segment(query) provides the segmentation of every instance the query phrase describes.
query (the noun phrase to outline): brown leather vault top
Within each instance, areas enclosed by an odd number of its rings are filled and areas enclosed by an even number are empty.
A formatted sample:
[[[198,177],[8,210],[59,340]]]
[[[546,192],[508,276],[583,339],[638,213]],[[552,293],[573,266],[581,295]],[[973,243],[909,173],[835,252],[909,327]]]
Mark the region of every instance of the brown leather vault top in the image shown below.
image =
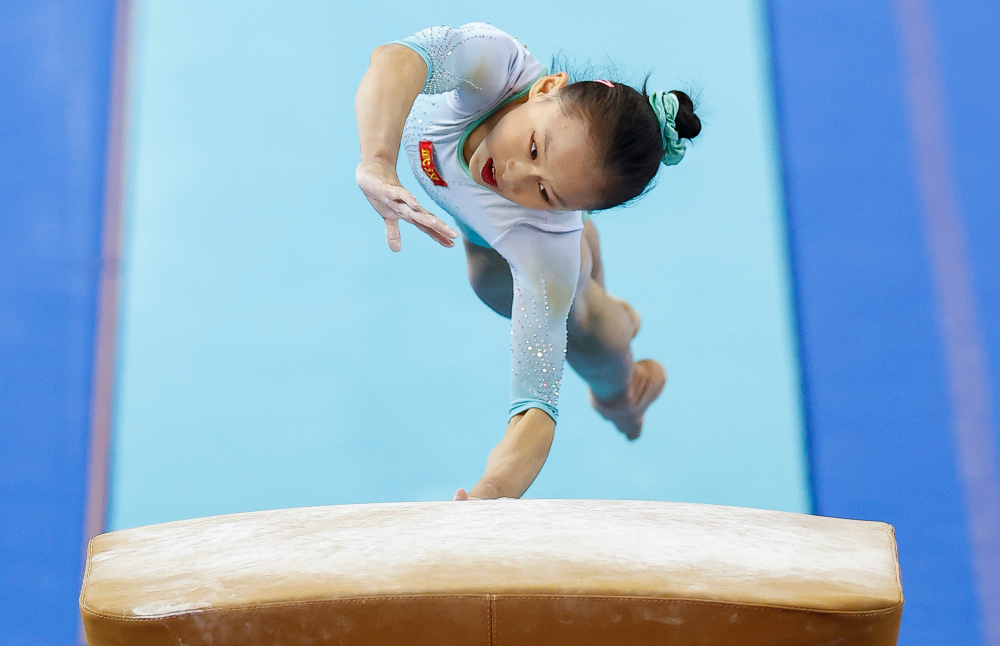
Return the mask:
[[[453,644],[458,645],[571,644],[575,646],[608,644],[895,645],[903,605],[892,527],[885,524],[732,507],[654,502],[571,500],[500,500],[488,501],[352,505],[278,510],[181,521],[102,534],[91,541],[80,604],[90,646],[157,644]]]

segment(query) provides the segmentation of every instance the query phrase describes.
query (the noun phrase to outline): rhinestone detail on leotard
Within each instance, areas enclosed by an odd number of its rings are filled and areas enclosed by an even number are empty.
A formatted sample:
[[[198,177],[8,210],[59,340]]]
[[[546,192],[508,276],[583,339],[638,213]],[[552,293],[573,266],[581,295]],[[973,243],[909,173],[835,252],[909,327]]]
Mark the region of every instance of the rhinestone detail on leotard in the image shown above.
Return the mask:
[[[453,54],[457,43],[461,41],[462,45],[480,39],[491,39],[496,40],[496,36],[479,34],[467,35],[472,29],[465,27],[454,28],[442,27],[430,27],[414,34],[414,38],[421,47],[427,52],[432,64],[422,91],[426,94],[437,94],[450,91],[462,84],[466,84],[475,89],[481,89],[477,85],[467,78],[455,75],[447,66],[447,59]]]
[[[557,344],[553,338],[548,319],[550,309],[545,279],[541,276],[541,302],[531,297],[525,298],[520,288],[516,288],[512,311],[511,348],[514,375],[526,389],[541,401],[553,407],[557,407],[562,370],[565,358],[566,338]],[[515,286],[519,283],[519,276],[513,270]],[[561,352],[556,349],[557,345],[562,347]],[[561,325],[555,328],[565,330]]]

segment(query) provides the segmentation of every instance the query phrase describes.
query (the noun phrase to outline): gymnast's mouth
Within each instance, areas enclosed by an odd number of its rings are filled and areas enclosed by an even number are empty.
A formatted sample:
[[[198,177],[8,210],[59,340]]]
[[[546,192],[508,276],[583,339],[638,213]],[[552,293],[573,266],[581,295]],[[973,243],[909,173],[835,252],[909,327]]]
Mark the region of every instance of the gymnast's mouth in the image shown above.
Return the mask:
[[[494,163],[492,158],[489,158],[481,171],[481,175],[484,182],[494,187],[498,186],[496,178],[496,173]]]

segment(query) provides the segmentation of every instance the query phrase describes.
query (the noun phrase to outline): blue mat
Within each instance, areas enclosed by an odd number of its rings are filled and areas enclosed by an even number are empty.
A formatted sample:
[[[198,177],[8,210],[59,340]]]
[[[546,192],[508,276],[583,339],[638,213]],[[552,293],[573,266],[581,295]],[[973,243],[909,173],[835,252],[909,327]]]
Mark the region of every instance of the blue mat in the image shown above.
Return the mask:
[[[3,2],[0,23],[0,484],[0,642],[7,644],[68,644],[76,642],[78,623],[77,599],[82,575],[86,469],[90,416],[91,375],[94,344],[112,50],[114,2]]]
[[[984,637],[974,578],[966,512],[952,428],[945,349],[923,221],[898,18],[887,2],[810,3],[776,0],[770,3],[774,60],[808,418],[816,512],[826,515],[884,520],[896,525],[906,598],[901,644],[984,644]],[[1000,222],[996,217],[997,183],[984,184],[983,178],[999,176],[995,155],[987,162],[987,151],[995,149],[996,127],[986,136],[985,125],[997,121],[997,91],[968,49],[967,39],[996,50],[997,20],[975,12],[953,12],[940,3],[937,13],[945,83],[958,84],[969,94],[926,98],[945,102],[945,113],[959,121],[942,125],[942,147],[953,146],[963,215],[973,242],[970,258],[996,373],[999,290],[996,253]],[[944,140],[948,126],[963,136]]]

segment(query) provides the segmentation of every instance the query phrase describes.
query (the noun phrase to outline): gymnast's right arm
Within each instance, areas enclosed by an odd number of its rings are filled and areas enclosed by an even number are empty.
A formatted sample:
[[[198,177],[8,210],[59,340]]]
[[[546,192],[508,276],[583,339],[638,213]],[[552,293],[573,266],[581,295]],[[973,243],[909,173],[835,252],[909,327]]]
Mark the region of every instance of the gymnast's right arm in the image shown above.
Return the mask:
[[[356,172],[357,182],[371,204],[385,220],[386,237],[391,250],[398,251],[402,248],[397,220],[402,219],[412,223],[444,246],[451,247],[458,234],[435,216],[424,209],[409,192],[401,186],[396,173],[396,164],[405,120],[426,79],[427,67],[421,56],[408,47],[396,43],[378,47],[372,54],[369,67],[357,91],[355,106],[360,141],[361,161]]]
[[[511,266],[514,293],[511,323],[511,398],[510,419],[505,436],[490,454],[484,475],[466,495],[471,498],[521,497],[535,479],[547,458],[554,435],[567,339],[566,322],[580,276],[581,256],[581,230],[563,233],[545,233],[528,226],[520,226],[510,229],[493,244]]]

